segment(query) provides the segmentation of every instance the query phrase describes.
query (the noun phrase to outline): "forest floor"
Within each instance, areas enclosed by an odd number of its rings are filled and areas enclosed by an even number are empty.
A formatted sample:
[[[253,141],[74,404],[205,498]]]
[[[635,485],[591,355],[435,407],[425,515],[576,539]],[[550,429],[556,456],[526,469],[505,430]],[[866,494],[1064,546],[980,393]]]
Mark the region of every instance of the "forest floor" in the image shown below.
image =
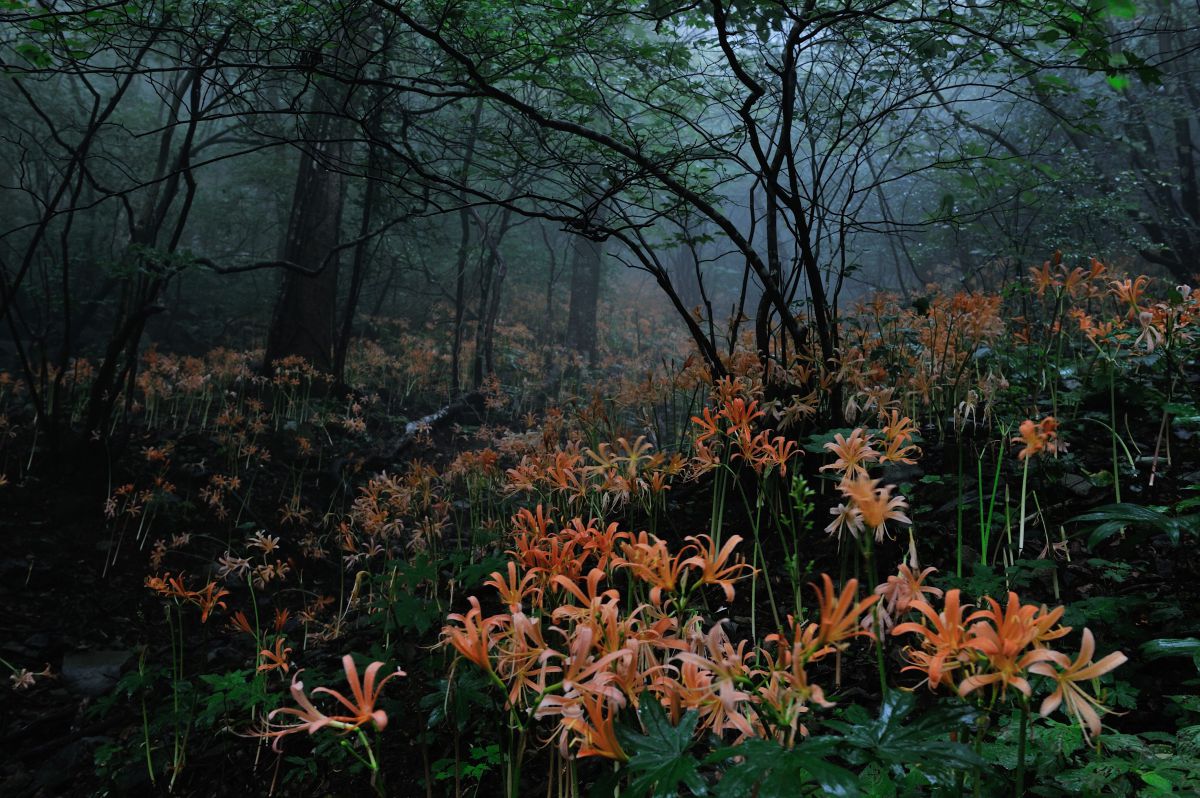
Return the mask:
[[[149,402],[104,445],[88,440],[55,452],[18,424],[0,452],[10,478],[1,486],[0,657],[13,676],[0,694],[0,795],[342,795],[375,787],[388,795],[501,794],[513,750],[523,752],[522,795],[562,789],[561,777],[590,790],[613,772],[603,756],[559,759],[554,744],[575,727],[542,724],[514,739],[512,718],[485,675],[450,645],[477,611],[485,629],[514,619],[492,587],[529,542],[522,535],[545,509],[554,527],[608,544],[629,566],[654,548],[703,560],[701,532],[740,538],[737,591],[715,578],[703,592],[666,582],[712,645],[758,645],[770,635],[801,635],[822,573],[884,593],[921,567],[936,567],[912,599],[959,589],[978,609],[1012,591],[1036,605],[1064,606],[1061,626],[1093,632],[1102,651],[1121,651],[1129,660],[1103,682],[1105,736],[1091,746],[1076,724],[1041,718],[1033,727],[1028,769],[1040,795],[1073,794],[1111,781],[1113,794],[1164,794],[1197,783],[1194,641],[1200,604],[1200,557],[1197,553],[1200,415],[1175,402],[1171,415],[1146,411],[1133,376],[1121,392],[1099,380],[1064,398],[1053,447],[1021,459],[1015,420],[913,427],[898,444],[920,445],[920,456],[870,468],[912,523],[890,523],[878,542],[822,531],[850,490],[830,458],[859,433],[882,453],[898,422],[811,432],[757,473],[746,451],[702,469],[707,401],[674,385],[654,411],[694,454],[687,462],[639,435],[634,405],[655,399],[634,389],[626,409],[597,394],[552,403],[493,385],[415,432],[408,424],[439,408],[433,393],[393,399],[383,390],[328,394],[258,385]],[[865,643],[829,645],[813,658],[807,675],[838,708],[804,707],[830,716],[832,728],[869,727],[868,715],[897,688],[912,689],[923,712],[945,706],[914,671],[913,647],[888,639],[881,651]],[[295,705],[295,681],[344,689],[339,661],[346,654],[404,669],[377,699],[388,724],[379,734],[292,736],[272,710]],[[976,748],[1009,775],[1017,762],[1017,710],[993,707],[1017,689],[992,697]],[[633,619],[666,608],[645,586],[607,574]],[[747,404],[727,396],[711,400],[730,423],[727,454],[737,446]],[[893,776],[868,761],[862,777],[877,785]],[[920,758],[935,748],[913,748],[911,768],[937,770]],[[548,602],[553,581],[521,599]],[[570,548],[577,569],[597,551]],[[700,774],[719,779],[719,767],[697,759]],[[569,617],[546,609],[556,635]],[[869,794],[921,794],[907,785]],[[1176,395],[1197,391],[1194,373]],[[261,735],[277,731],[277,753]],[[540,661],[558,661],[550,643]]]

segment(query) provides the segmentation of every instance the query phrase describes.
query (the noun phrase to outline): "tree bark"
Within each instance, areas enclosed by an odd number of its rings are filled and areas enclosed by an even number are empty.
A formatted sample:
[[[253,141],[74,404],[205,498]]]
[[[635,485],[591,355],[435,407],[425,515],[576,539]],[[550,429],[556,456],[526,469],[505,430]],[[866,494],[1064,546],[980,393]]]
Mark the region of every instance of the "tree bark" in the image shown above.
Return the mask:
[[[280,258],[320,272],[313,276],[291,271],[285,273],[267,341],[264,369],[269,372],[274,361],[298,354],[319,371],[333,373],[336,335],[336,306],[339,259],[333,252],[339,241],[345,177],[325,164],[326,159],[336,162],[342,154],[343,145],[333,140],[332,125],[326,116],[318,123],[317,152],[302,157],[298,173],[287,234]]]
[[[587,356],[589,364],[594,366],[598,361],[597,313],[603,257],[603,245],[582,235],[576,235],[572,247],[572,266],[566,339],[568,347]]]

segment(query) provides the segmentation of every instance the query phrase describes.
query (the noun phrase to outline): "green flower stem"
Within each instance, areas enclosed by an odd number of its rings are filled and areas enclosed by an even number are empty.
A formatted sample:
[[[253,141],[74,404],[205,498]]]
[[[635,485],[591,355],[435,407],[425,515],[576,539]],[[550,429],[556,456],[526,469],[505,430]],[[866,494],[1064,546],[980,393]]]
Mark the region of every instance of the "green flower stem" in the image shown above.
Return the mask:
[[[1021,712],[1018,745],[1018,756],[1014,794],[1015,798],[1022,798],[1024,792],[1027,740],[1030,711],[1030,698],[1023,695],[1021,702]]]
[[[1022,553],[1025,539],[1026,511],[1027,486],[1029,465],[1029,457],[1025,457],[1023,463],[1019,518],[1019,530],[1017,550],[1018,557]]]

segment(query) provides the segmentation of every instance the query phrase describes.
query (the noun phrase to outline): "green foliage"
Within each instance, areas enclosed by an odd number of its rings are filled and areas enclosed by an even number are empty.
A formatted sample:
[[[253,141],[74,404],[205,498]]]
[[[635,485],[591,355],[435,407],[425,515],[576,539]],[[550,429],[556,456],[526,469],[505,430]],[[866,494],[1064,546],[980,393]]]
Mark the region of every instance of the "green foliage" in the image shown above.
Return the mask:
[[[1200,672],[1200,639],[1192,637],[1190,638],[1164,638],[1150,641],[1142,645],[1142,652],[1145,657],[1152,659],[1181,656],[1186,657],[1191,657],[1197,668]]]
[[[1200,527],[1200,514],[1173,517],[1162,510],[1129,503],[1121,503],[1102,506],[1070,519],[1069,523],[1088,523],[1101,522],[1092,531],[1088,538],[1087,545],[1092,548],[1126,529],[1148,529],[1166,536],[1174,546],[1179,544],[1184,533],[1195,534]]]
[[[695,743],[694,734],[699,718],[695,711],[685,712],[678,726],[672,725],[664,709],[658,701],[648,695],[639,708],[638,717],[645,730],[644,734],[624,727],[618,728],[618,738],[623,748],[630,756],[627,766],[633,776],[627,791],[622,793],[640,798],[667,798],[678,794],[679,785],[684,785],[694,796],[707,795],[707,785],[698,770],[700,763],[690,752]]]
[[[844,720],[828,722],[828,726],[839,731],[840,735],[813,738],[812,743],[826,746],[852,765],[878,764],[901,780],[909,769],[928,773],[931,783],[937,783],[956,771],[986,764],[968,746],[948,740],[950,734],[972,727],[977,719],[977,712],[969,705],[956,701],[941,704],[923,712],[915,713],[918,702],[916,693],[890,690],[885,695],[877,717],[873,718],[861,707],[856,705],[848,708]]]
[[[731,798],[744,795],[758,795],[764,798],[780,798],[804,793],[851,797],[861,795],[857,779],[852,772],[826,760],[833,752],[829,745],[807,742],[789,750],[771,740],[749,740],[741,745],[720,750],[714,756],[725,758],[736,756],[742,759],[727,770],[717,787],[716,794],[722,798]]]

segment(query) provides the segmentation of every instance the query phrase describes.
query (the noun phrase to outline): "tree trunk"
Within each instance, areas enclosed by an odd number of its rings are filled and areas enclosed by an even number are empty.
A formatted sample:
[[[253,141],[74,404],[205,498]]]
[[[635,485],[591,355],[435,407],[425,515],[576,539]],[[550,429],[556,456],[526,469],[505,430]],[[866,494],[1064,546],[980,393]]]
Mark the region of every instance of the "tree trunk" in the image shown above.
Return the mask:
[[[333,374],[337,385],[344,385],[347,354],[354,327],[354,321],[368,267],[368,252],[373,243],[370,233],[374,210],[380,194],[382,154],[377,146],[370,145],[368,156],[368,173],[360,219],[359,240],[354,249],[350,282],[335,352]]]
[[[344,176],[323,164],[324,159],[339,161],[343,144],[329,141],[333,132],[328,121],[319,123],[318,151],[315,155],[303,155],[298,173],[287,235],[280,257],[310,270],[321,270],[315,276],[289,271],[284,276],[267,341],[264,369],[270,371],[274,361],[297,354],[320,371],[331,373],[334,369],[334,352],[336,337],[336,306],[339,260],[334,248],[338,247],[344,191]]]
[[[594,366],[598,360],[597,315],[603,254],[603,245],[582,235],[576,235],[572,247],[572,269],[566,342],[571,349],[587,355],[589,364]]]

